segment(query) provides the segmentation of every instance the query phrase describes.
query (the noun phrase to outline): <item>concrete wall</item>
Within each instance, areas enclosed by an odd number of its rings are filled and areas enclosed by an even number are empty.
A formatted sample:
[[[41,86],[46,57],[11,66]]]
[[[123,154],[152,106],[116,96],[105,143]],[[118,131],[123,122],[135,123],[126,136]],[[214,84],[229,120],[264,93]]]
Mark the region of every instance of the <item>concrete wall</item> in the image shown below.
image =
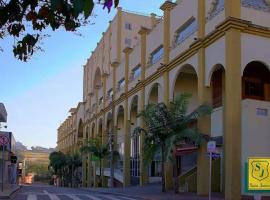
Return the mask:
[[[270,139],[270,102],[260,101],[247,99],[242,101],[242,191],[244,194],[244,182],[245,178],[244,169],[244,165],[247,161],[248,157],[270,157],[270,147],[269,143]],[[263,115],[259,114],[258,109],[263,109],[267,110],[267,115]]]

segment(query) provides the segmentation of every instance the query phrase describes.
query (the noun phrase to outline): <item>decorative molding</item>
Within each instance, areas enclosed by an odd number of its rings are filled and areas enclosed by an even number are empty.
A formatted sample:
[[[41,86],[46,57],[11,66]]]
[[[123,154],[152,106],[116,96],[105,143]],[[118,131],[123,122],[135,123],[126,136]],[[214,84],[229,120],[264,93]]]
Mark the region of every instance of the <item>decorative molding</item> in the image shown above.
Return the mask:
[[[210,21],[212,19],[224,10],[225,7],[224,0],[212,0],[210,9],[207,13],[206,22]]]
[[[261,11],[265,12],[269,12],[270,14],[270,0],[242,0],[242,6],[245,7],[250,8]]]

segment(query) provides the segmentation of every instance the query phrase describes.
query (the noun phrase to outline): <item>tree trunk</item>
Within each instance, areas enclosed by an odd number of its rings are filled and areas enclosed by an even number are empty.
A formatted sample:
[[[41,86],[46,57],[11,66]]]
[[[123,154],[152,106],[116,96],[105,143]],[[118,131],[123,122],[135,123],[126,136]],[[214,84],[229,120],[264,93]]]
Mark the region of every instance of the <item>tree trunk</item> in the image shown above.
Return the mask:
[[[99,180],[99,184],[102,188],[102,177],[101,172],[102,174],[102,169],[101,162],[102,164],[102,159],[99,159],[99,168],[100,176]]]
[[[73,189],[74,185],[74,180],[73,182],[74,178],[74,166],[72,164],[71,177],[71,186]]]
[[[173,160],[174,168],[173,166],[174,172],[174,189],[175,193],[179,193],[179,181],[177,169],[178,169],[177,167],[177,163],[176,156],[173,156]],[[181,158],[180,156],[179,163],[179,175],[181,175]]]
[[[162,169],[162,192],[166,192],[165,183],[165,172],[164,159],[165,161],[164,156],[164,151],[165,147],[163,143],[161,146],[161,155]]]

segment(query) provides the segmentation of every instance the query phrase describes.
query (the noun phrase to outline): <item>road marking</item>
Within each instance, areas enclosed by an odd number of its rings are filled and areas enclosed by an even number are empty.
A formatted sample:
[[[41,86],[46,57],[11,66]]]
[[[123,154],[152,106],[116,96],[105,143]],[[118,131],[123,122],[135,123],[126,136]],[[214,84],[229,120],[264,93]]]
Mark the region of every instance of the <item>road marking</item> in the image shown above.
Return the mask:
[[[101,196],[111,200],[119,200],[119,198],[114,198],[116,197],[109,196],[109,194],[107,195],[103,195]]]
[[[101,196],[111,200],[116,200],[123,199],[130,200],[134,200],[136,199],[121,196],[116,196],[118,197],[114,196],[116,197],[110,196],[109,194],[107,195],[101,195]]]
[[[49,193],[48,191],[44,190],[43,189],[44,194],[48,195],[51,200],[59,200],[61,199],[57,197],[57,195]]]
[[[74,200],[82,200],[80,198],[75,195],[71,194],[64,194]]]
[[[122,199],[131,200],[135,200],[135,199],[127,197],[125,197],[121,196]]]
[[[29,194],[27,197],[27,200],[37,200],[37,196],[33,194]]]
[[[99,198],[91,195],[84,195],[86,196],[93,200],[103,200]]]

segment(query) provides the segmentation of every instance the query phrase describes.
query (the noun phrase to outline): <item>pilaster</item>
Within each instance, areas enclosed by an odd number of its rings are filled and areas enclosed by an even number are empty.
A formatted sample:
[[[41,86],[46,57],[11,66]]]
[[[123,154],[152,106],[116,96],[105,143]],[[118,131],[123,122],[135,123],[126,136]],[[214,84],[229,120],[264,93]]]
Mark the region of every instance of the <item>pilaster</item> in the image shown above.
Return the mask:
[[[226,59],[225,82],[225,89],[224,120],[224,132],[225,166],[225,199],[232,200],[240,199],[241,195],[241,116],[242,108],[241,110],[242,94],[241,67],[241,32],[235,29],[231,29],[226,32],[225,36],[226,48]]]
[[[123,186],[126,187],[130,185],[130,133],[128,117],[128,98],[125,99],[124,110],[124,129],[125,133],[124,138],[124,174],[123,172],[124,178],[124,182]],[[132,48],[126,47],[123,52],[125,53],[125,93],[126,95],[128,91],[129,67],[129,56],[132,51]]]
[[[224,109],[223,117],[224,121],[224,154],[225,158],[224,162],[225,170],[225,199],[232,200],[241,199],[241,131],[242,93],[241,66],[241,31],[236,29],[235,30],[233,27],[226,31],[225,36],[225,62],[226,66],[225,75],[225,88]],[[241,18],[241,0],[225,0],[225,14],[226,18],[228,17]]]
[[[147,41],[146,43],[147,35],[150,30],[146,28],[142,27],[139,32],[139,33],[141,36],[141,77],[142,83],[145,79],[145,75],[146,61],[146,55]],[[143,154],[144,148],[143,150],[143,145],[140,145],[140,186],[148,182],[148,170],[146,166],[144,164]],[[145,107],[145,86],[143,85],[141,92],[139,112],[141,112]],[[139,118],[139,122],[142,129],[143,128],[145,127],[145,123],[143,119],[141,118]],[[140,139],[140,144],[144,144],[144,135],[142,132]]]
[[[123,8],[119,7],[116,9],[118,10],[117,17],[117,62],[120,63],[121,61],[121,57],[122,41],[122,9]]]
[[[206,144],[203,144],[198,151],[197,166],[197,193],[200,195],[207,195],[209,191],[209,170],[204,169],[209,169],[209,159],[205,156],[206,150],[207,152]],[[210,88],[205,86],[205,49],[202,45],[198,52],[198,66],[199,70],[198,71],[198,104],[209,103],[210,105],[211,99],[211,93]],[[205,37],[205,22],[206,24],[205,15],[205,0],[198,0],[198,39],[200,40]],[[211,116],[205,116],[198,119],[198,128],[205,134],[211,134]]]
[[[164,67],[166,67],[169,62],[170,58],[170,30],[171,24],[170,19],[171,11],[176,5],[176,4],[170,1],[165,1],[163,5],[159,8],[164,11],[162,12],[164,13],[164,17],[163,24],[164,22],[163,31],[163,47],[164,51],[163,60]],[[166,162],[165,165],[165,172],[164,176],[165,180],[165,190],[169,190],[173,188],[173,167],[172,162]],[[166,68],[163,75],[164,83],[164,102],[167,106],[169,103],[169,95],[170,97],[169,90],[169,72]]]

